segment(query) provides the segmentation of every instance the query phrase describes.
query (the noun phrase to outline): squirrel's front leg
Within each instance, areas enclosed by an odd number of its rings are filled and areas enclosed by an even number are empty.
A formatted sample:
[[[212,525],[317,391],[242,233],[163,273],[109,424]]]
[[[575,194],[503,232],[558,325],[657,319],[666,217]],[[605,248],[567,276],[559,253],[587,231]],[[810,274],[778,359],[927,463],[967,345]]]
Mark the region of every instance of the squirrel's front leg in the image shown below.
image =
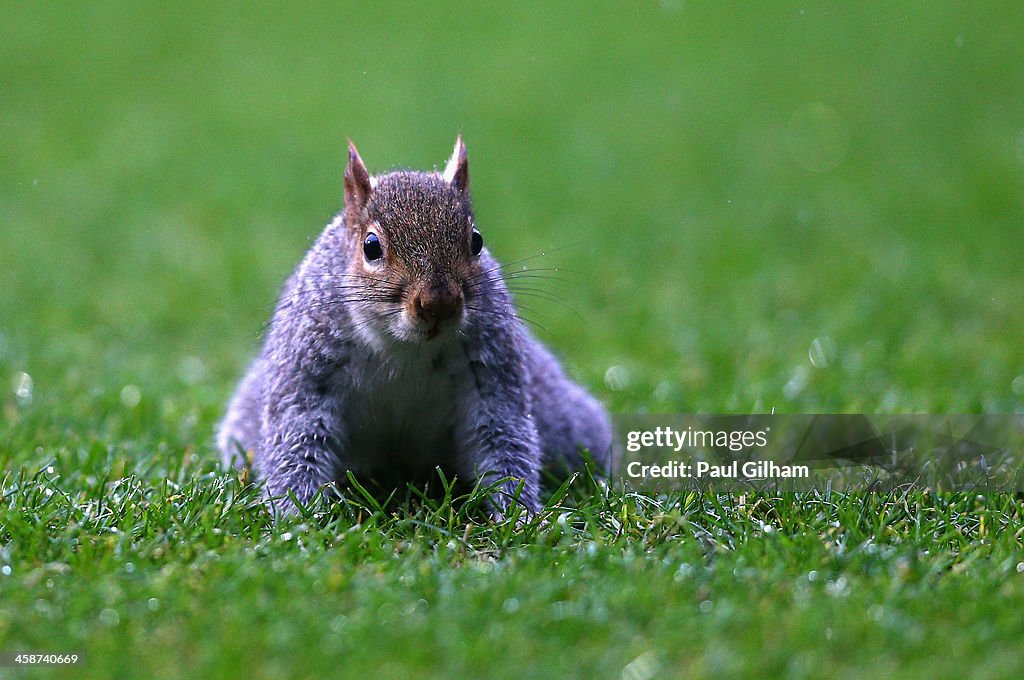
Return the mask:
[[[485,486],[504,479],[492,499],[493,509],[497,517],[504,517],[516,499],[530,514],[540,510],[540,468],[542,455],[537,431],[530,413],[531,404],[521,364],[514,353],[503,355],[492,353],[488,357],[471,358],[469,366],[474,385],[461,407],[459,466],[461,474]]]
[[[276,394],[272,389],[266,402],[260,437],[263,445],[262,475],[266,480],[266,491],[276,509],[285,513],[294,511],[295,507],[289,496],[289,491],[303,504],[309,503],[323,486],[335,480],[339,464],[338,458],[343,436],[337,417],[331,411],[316,403],[316,394],[303,388],[293,392]]]

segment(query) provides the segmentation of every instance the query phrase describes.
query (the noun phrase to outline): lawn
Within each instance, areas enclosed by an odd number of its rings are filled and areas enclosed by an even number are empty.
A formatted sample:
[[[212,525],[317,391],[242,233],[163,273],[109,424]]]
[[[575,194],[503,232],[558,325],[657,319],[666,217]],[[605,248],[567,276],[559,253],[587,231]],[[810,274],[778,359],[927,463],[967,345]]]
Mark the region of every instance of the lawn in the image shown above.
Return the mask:
[[[84,653],[79,667],[23,672],[0,668],[0,677],[250,678],[379,677],[1020,677],[1024,672],[1024,496],[927,493],[681,494],[653,497],[580,479],[555,493],[537,522],[488,524],[475,502],[425,502],[408,493],[383,507],[352,489],[343,502],[274,524],[252,488],[218,465],[212,430],[258,342],[281,283],[340,204],[347,137],[355,141],[371,171],[443,164],[458,130],[468,145],[478,223],[494,256],[560,272],[539,284],[564,302],[523,297],[523,315],[578,379],[618,413],[1024,413],[1024,10],[1014,5],[779,3],[761,6],[664,0],[625,7],[481,3],[454,8],[421,4],[3,3],[0,27],[0,649]]]

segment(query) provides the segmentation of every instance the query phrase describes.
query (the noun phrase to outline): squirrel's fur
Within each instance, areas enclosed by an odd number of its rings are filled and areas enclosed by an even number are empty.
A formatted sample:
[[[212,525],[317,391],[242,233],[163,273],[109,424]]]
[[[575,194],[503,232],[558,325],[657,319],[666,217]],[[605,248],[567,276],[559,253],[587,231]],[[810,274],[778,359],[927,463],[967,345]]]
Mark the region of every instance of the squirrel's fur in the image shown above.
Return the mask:
[[[265,480],[267,494],[286,511],[292,508],[288,491],[304,504],[329,482],[345,483],[349,470],[358,477],[394,485],[431,476],[437,466],[465,481],[485,483],[507,478],[493,500],[495,512],[504,513],[521,482],[518,499],[530,512],[539,509],[539,474],[543,465],[563,471],[581,468],[585,448],[601,472],[611,465],[612,434],[606,411],[594,398],[566,377],[554,356],[529,333],[518,318],[500,266],[481,245],[470,207],[466,153],[460,136],[444,174],[402,171],[371,177],[352,144],[345,179],[345,209],[328,225],[284,286],[262,349],[239,386],[220,425],[217,442],[226,463],[239,465],[250,452],[257,477]]]

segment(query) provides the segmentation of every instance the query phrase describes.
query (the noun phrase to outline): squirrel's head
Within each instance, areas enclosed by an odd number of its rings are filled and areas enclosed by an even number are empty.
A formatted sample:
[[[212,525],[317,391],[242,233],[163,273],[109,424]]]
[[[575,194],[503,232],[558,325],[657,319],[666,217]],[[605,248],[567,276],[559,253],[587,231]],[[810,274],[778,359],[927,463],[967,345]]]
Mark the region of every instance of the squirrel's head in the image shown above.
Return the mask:
[[[346,238],[350,247],[349,274],[353,286],[363,290],[354,309],[363,332],[385,333],[398,340],[416,342],[427,341],[456,332],[464,322],[483,272],[480,260],[484,241],[475,226],[469,198],[469,174],[465,147],[459,134],[452,157],[443,173],[399,171],[371,177],[353,144],[349,142],[349,159],[344,177]]]

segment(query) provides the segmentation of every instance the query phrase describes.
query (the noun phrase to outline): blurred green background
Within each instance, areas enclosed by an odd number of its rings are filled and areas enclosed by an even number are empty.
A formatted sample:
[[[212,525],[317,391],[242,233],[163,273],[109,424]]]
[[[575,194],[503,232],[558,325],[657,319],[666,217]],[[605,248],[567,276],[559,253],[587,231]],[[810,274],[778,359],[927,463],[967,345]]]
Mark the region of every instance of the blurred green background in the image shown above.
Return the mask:
[[[340,203],[345,139],[355,140],[372,171],[443,164],[458,129],[468,139],[477,217],[493,252],[503,261],[549,252],[529,265],[567,270],[545,288],[567,299],[572,309],[534,302],[526,313],[582,380],[620,411],[1009,411],[1021,409],[1024,331],[1021,234],[1024,175],[1024,12],[1016,3],[949,4],[725,3],[667,1],[589,6],[535,3],[414,4],[196,3],[4,3],[0,25],[0,367],[16,382],[21,371],[33,377],[34,398],[54,408],[83,390],[137,385],[143,397],[199,386],[224,399],[252,352],[281,282]],[[820,362],[808,358],[816,338]]]
[[[565,305],[524,297],[524,313],[577,377],[617,412],[1019,412],[1024,410],[1024,9],[1019,3],[659,2],[623,3],[34,3],[0,1],[0,577],[0,649],[86,650],[90,664],[62,676],[321,677],[340,668],[367,677],[590,675],[644,678],[685,668],[706,676],[887,677],[908,664],[920,675],[1015,677],[1020,664],[1020,510],[1014,498],[913,498],[647,499],[621,491],[520,534],[505,526],[434,526],[430,509],[318,525],[270,525],[257,500],[214,464],[211,433],[229,395],[255,350],[280,285],[340,204],[346,138],[354,139],[371,170],[442,165],[460,129],[468,142],[477,222],[496,257],[560,272],[536,282]]]

